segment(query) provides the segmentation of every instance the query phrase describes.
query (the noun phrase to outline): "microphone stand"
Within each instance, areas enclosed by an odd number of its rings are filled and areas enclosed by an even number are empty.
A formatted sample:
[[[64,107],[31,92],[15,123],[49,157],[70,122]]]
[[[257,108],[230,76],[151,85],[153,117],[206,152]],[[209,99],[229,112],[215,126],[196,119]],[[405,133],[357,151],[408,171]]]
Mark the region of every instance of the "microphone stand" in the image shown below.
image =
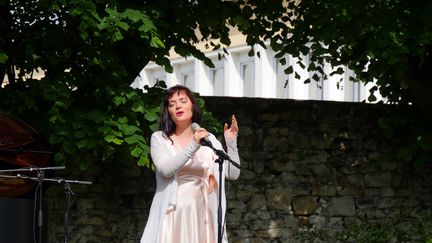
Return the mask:
[[[69,183],[74,183],[87,185],[91,185],[93,182],[86,181],[70,180],[66,180],[62,178],[45,178],[45,170],[56,170],[65,169],[65,166],[56,166],[54,167],[34,167],[15,169],[4,170],[0,170],[0,173],[8,172],[33,171],[37,171],[37,177],[33,177],[20,174],[12,175],[4,175],[0,174],[0,178],[17,178],[33,180],[38,182],[37,190],[39,195],[38,212],[38,237],[39,243],[43,243],[43,181],[48,181],[61,183],[62,181],[64,184],[67,203],[65,205],[65,214],[64,219],[65,223],[64,228],[64,242],[67,243],[67,223],[69,206],[70,198],[70,194],[75,195],[70,188]]]
[[[201,145],[209,147],[213,150],[218,157],[214,162],[219,164],[219,185],[218,208],[217,212],[218,222],[218,243],[222,243],[222,189],[222,183],[223,165],[224,159],[228,161],[236,167],[240,169],[240,165],[236,162],[231,159],[223,150],[219,150],[213,147],[213,146],[210,142],[203,139],[202,141],[201,139]]]
[[[75,195],[72,190],[71,191],[70,184],[67,182],[68,181],[63,179],[65,196],[64,216],[64,243],[67,243],[68,239],[68,215],[70,207],[70,205],[71,195]]]
[[[221,206],[222,198],[222,181],[223,165],[223,161],[224,161],[220,156],[219,158],[214,161],[219,164],[219,186],[218,205],[217,215],[218,227],[218,243],[221,243],[222,241],[222,204]]]
[[[240,169],[240,165],[236,162],[231,159],[223,150],[219,150],[213,147],[212,143],[209,141],[203,139],[200,141],[201,145],[206,146],[212,149],[214,152],[218,157],[228,161],[236,167]]]

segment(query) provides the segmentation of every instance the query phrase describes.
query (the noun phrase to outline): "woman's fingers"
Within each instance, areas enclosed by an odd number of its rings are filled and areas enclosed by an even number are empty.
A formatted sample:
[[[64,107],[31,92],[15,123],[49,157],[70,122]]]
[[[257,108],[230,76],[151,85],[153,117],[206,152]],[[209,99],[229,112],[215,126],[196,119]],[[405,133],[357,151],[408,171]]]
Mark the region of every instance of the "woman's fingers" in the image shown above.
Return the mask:
[[[239,129],[238,130],[238,126],[237,121],[235,115],[232,115],[232,119],[231,130],[236,133],[237,133]]]
[[[204,138],[209,136],[209,134],[204,128],[200,128],[196,131],[195,131],[194,135],[194,139],[196,143],[200,143],[200,140]]]

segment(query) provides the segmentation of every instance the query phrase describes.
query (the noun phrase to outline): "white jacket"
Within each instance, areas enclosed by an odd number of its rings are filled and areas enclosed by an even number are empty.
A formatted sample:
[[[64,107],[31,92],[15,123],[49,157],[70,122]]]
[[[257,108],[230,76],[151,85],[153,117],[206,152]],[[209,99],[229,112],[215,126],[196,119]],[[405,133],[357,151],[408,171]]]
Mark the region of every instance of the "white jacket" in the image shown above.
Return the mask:
[[[159,242],[159,236],[163,219],[169,205],[176,205],[177,201],[177,186],[176,173],[192,158],[195,153],[201,146],[193,140],[185,149],[180,152],[176,153],[170,139],[164,137],[162,131],[158,131],[152,134],[151,141],[151,154],[156,170],[156,191],[154,196],[145,228],[140,243],[155,243]],[[222,176],[222,182],[219,181],[219,164],[214,162],[213,173],[218,184],[222,183],[222,222],[225,222],[226,201],[225,194],[225,177],[231,180],[239,178],[240,170],[227,161],[223,162],[223,171],[225,176]],[[217,187],[214,193],[209,194],[209,201],[214,213],[213,217],[214,221],[215,242],[217,242],[217,234],[218,230],[217,217],[217,202],[219,194],[219,187]],[[225,138],[227,146],[228,154],[232,160],[240,164],[240,161],[237,148],[237,140],[235,139],[230,141]],[[209,138],[214,147],[219,150],[223,150],[221,143],[216,139],[214,135],[210,134]],[[223,224],[223,236],[222,243],[228,243],[225,224]]]

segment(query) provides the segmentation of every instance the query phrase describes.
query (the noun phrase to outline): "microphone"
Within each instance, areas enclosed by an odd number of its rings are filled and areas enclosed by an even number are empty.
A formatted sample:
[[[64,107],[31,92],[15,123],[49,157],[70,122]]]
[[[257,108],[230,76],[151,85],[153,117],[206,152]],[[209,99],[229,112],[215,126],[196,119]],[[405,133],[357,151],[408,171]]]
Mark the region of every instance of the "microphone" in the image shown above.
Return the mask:
[[[206,146],[213,147],[211,142],[208,137],[205,137],[200,140],[200,144]],[[192,123],[191,127],[193,132],[196,132],[200,127],[200,125],[194,122],[195,123]]]

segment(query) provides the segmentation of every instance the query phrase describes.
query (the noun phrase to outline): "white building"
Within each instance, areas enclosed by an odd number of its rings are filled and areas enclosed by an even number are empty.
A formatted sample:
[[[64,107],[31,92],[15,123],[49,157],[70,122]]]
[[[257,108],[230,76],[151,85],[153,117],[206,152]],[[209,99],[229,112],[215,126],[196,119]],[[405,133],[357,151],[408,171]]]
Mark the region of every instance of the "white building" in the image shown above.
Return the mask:
[[[196,58],[185,58],[174,54],[170,57],[174,72],[168,73],[160,66],[153,63],[146,65],[132,85],[133,87],[142,88],[146,85],[152,86],[159,80],[164,80],[169,87],[179,84],[184,85],[203,96],[229,96],[248,97],[281,98],[344,101],[360,102],[367,100],[372,84],[366,85],[356,82],[348,81],[353,72],[345,68],[344,74],[332,76],[328,79],[317,82],[312,79],[313,74],[302,69],[295,58],[287,55],[287,64],[282,66],[275,57],[276,53],[269,48],[265,49],[258,45],[254,47],[255,56],[247,56],[251,48],[245,44],[244,36],[234,30],[231,35],[232,45],[226,49],[230,55],[223,55],[222,59],[217,58],[222,50],[206,52],[206,56],[212,60],[216,67],[210,68]],[[283,71],[288,64],[292,64],[295,71],[300,75],[296,78],[294,73],[287,75]],[[332,68],[328,65],[324,67],[326,73],[332,72]],[[312,82],[305,85],[303,81],[310,77]],[[304,57],[307,66],[308,58]],[[286,79],[288,82],[285,88]],[[382,97],[377,97],[379,101]]]

